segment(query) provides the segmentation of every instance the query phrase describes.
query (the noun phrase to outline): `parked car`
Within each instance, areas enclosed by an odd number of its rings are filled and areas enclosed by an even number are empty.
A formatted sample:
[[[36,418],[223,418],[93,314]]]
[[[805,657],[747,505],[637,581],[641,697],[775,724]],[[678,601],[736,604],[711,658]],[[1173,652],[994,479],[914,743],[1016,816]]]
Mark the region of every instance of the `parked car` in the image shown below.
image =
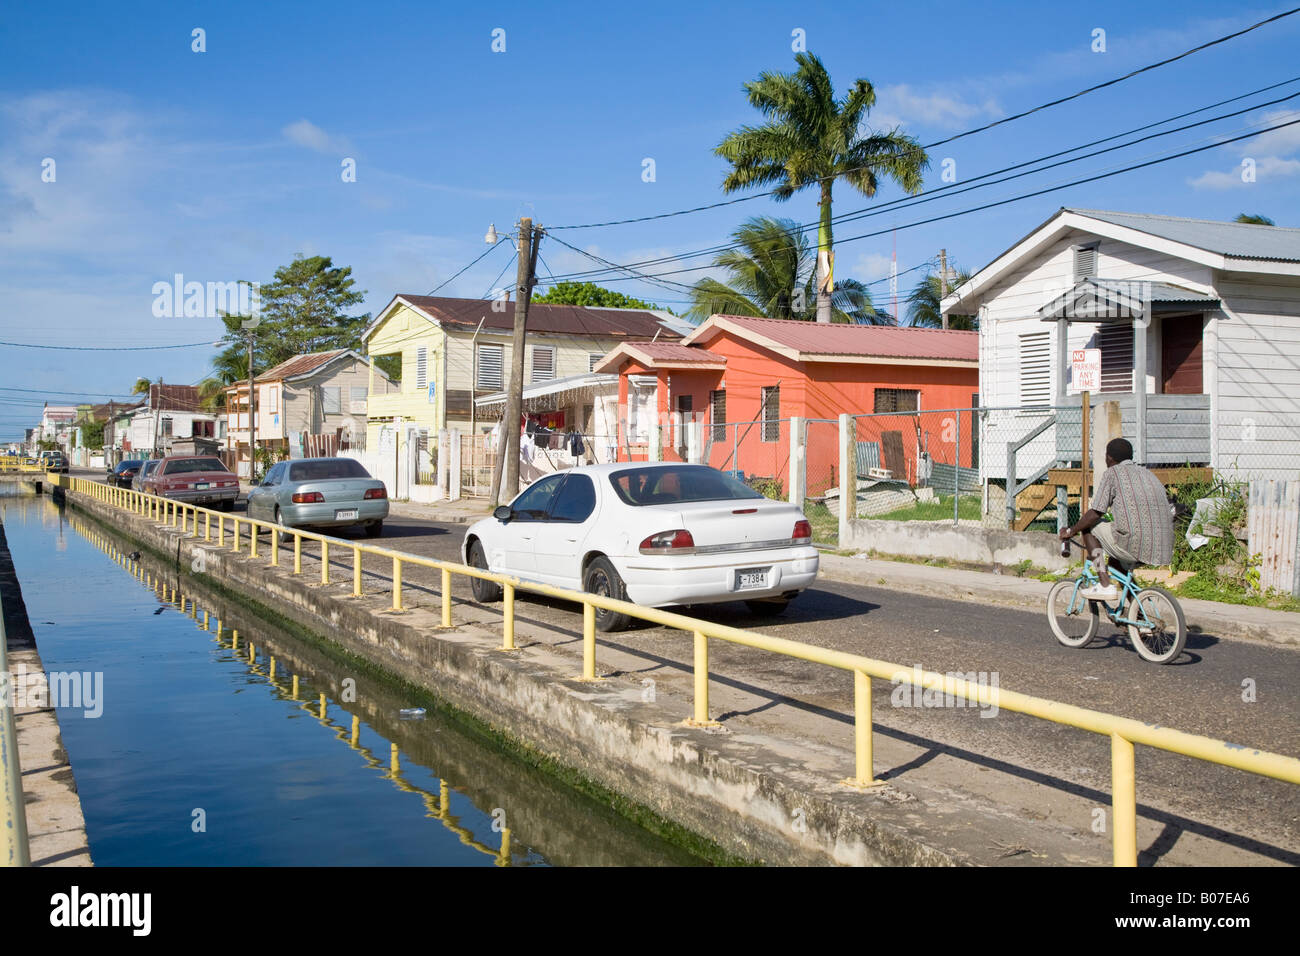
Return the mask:
[[[148,482],[148,479],[156,469],[160,459],[150,459],[144,461],[136,474],[132,480],[131,486],[134,490],[152,494],[156,492]]]
[[[218,504],[223,511],[231,511],[239,494],[239,480],[220,459],[212,456],[169,456],[159,460],[157,466],[145,479],[145,489],[163,497],[198,505]]]
[[[133,487],[134,478],[144,463],[144,460],[125,460],[118,463],[115,467],[108,469],[107,476],[107,482],[117,487],[126,488]]]
[[[249,492],[247,510],[249,517],[271,521],[289,528],[364,526],[367,535],[374,537],[382,534],[382,525],[389,512],[389,503],[384,482],[372,477],[358,461],[348,458],[312,458],[281,462],[271,467],[262,483]]]
[[[795,505],[766,498],[730,476],[708,466],[671,463],[627,463],[580,467],[537,480],[508,505],[499,506],[491,517],[475,522],[466,532],[461,552],[467,564],[529,580],[613,597],[652,607],[743,600],[755,614],[779,614],[794,597],[813,583],[819,567],[819,555],[811,543],[811,525]],[[629,616],[597,608],[596,625],[602,631],[620,630],[630,622]],[[498,600],[502,589],[495,583],[472,578],[473,595],[480,602]]]
[[[47,472],[52,472],[65,474],[69,472],[69,464],[67,458],[63,453],[55,451],[42,451],[40,457],[40,463]]]

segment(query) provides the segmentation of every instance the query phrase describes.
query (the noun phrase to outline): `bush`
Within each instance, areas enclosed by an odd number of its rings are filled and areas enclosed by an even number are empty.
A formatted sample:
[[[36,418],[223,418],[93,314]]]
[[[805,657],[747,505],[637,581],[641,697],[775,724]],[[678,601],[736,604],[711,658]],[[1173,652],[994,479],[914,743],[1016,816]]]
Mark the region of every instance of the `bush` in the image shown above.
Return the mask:
[[[1199,588],[1206,590],[1224,590],[1251,593],[1258,592],[1258,557],[1250,555],[1246,546],[1237,539],[1236,532],[1244,530],[1247,518],[1248,486],[1246,482],[1216,478],[1210,481],[1193,482],[1180,485],[1174,499],[1180,513],[1174,520],[1174,548],[1171,571],[1193,571]],[[1201,548],[1193,550],[1185,536],[1193,519],[1196,501],[1201,498],[1220,498],[1224,500],[1212,523],[1222,531],[1218,537],[1211,537]]]

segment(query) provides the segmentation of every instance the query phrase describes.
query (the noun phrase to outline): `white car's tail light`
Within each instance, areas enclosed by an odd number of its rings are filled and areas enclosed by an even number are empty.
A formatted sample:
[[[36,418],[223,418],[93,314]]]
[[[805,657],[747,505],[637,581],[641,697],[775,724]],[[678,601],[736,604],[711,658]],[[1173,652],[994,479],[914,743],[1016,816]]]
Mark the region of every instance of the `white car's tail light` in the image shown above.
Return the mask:
[[[687,549],[694,550],[695,544],[690,532],[684,529],[677,529],[659,533],[645,538],[640,544],[639,549],[641,554],[679,553]]]
[[[795,523],[792,535],[792,542],[796,544],[811,544],[812,531],[810,522],[805,519],[801,519]]]

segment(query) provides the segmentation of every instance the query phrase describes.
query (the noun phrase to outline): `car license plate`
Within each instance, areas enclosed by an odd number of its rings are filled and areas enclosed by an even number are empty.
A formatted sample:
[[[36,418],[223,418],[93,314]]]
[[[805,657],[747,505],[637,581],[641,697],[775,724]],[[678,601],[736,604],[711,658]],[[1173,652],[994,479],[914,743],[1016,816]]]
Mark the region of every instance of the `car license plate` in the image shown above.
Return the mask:
[[[336,520],[354,520],[358,518],[359,514],[358,510],[336,510]]]
[[[209,483],[204,482],[202,483],[196,483],[195,486],[196,490],[207,490],[209,487]]]
[[[735,590],[761,589],[767,587],[768,578],[771,566],[767,567],[740,569],[736,571],[736,577]]]

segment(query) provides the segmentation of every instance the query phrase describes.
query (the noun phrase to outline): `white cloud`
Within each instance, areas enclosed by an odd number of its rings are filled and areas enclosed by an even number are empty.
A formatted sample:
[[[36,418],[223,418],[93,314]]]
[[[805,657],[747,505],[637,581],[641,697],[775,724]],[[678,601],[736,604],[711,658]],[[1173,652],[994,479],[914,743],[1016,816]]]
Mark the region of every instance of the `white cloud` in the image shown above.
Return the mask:
[[[1255,184],[1243,180],[1242,175],[1246,160],[1253,161],[1255,182],[1264,182],[1300,174],[1300,159],[1287,157],[1286,154],[1300,150],[1300,123],[1266,132],[1256,137],[1233,144],[1233,150],[1243,157],[1242,162],[1230,171],[1208,170],[1201,175],[1188,181],[1192,187],[1202,189],[1231,189]],[[1284,110],[1265,114],[1259,122],[1260,125],[1269,126],[1300,120],[1300,110]]]
[[[843,277],[851,277],[863,282],[868,282],[888,277],[890,273],[892,260],[892,256],[876,253],[866,253],[857,258],[852,267],[852,271]],[[841,265],[837,270],[837,274],[844,275]]]
[[[345,139],[329,135],[322,129],[306,119],[301,119],[284,127],[282,133],[286,139],[295,144],[318,152],[333,154],[349,152],[350,146]]]
[[[881,129],[897,126],[921,125],[941,129],[958,129],[969,125],[979,118],[997,118],[1004,112],[990,96],[979,102],[963,98],[948,91],[919,92],[906,84],[896,84],[880,88],[877,93],[877,106],[868,116],[872,128]]]
[[[1227,189],[1244,187],[1300,174],[1300,159],[1287,159],[1272,156],[1255,158],[1255,183],[1244,181],[1242,177],[1243,168],[1239,166],[1230,171],[1210,170],[1189,181],[1190,186],[1203,189]]]

